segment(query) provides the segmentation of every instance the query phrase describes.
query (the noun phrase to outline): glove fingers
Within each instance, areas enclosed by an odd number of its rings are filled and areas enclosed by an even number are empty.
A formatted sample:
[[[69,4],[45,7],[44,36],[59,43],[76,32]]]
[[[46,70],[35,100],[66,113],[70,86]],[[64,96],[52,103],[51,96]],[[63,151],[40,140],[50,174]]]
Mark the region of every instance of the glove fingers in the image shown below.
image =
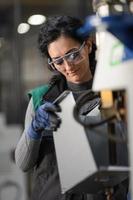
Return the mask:
[[[43,105],[42,104],[42,109],[46,111],[56,112],[60,112],[61,111],[61,107],[59,105],[50,103],[49,102],[47,103]]]
[[[43,128],[45,124],[46,127],[49,123],[49,117],[48,113],[45,113],[45,115],[41,113],[37,113],[39,114],[35,116],[35,120],[37,124],[43,123]]]
[[[61,123],[61,120],[59,116],[55,113],[51,113],[53,112],[49,113],[49,118],[50,124],[57,124]]]
[[[44,123],[44,125],[54,124],[58,124],[62,121],[61,120],[57,114],[52,112],[47,112],[43,111],[42,113],[38,113],[38,116],[35,117],[36,121],[41,122],[39,123]]]
[[[54,104],[54,105],[56,108],[56,112],[61,112],[61,108],[59,104]]]
[[[32,124],[33,129],[39,131],[39,130],[43,130],[45,127],[46,126],[45,122],[43,122],[39,120],[34,120],[33,119]],[[47,125],[48,125],[48,124],[47,123]]]
[[[49,118],[49,113],[41,109],[37,114],[36,117],[37,118],[41,120],[42,119],[48,120]]]
[[[34,128],[39,130],[41,129],[54,130],[52,131],[58,130],[56,129],[60,126],[61,120],[57,114],[54,112],[60,112],[61,110],[60,106],[58,105],[53,104],[49,102],[44,103],[46,104],[41,105],[38,109],[35,114],[34,121],[33,119],[34,123],[33,124]]]
[[[49,115],[49,119],[47,120],[44,118],[39,118],[39,120],[36,120],[36,122],[37,126],[45,129],[47,128],[47,130],[53,130],[57,129],[60,125],[61,123],[61,119],[54,113],[50,113]]]

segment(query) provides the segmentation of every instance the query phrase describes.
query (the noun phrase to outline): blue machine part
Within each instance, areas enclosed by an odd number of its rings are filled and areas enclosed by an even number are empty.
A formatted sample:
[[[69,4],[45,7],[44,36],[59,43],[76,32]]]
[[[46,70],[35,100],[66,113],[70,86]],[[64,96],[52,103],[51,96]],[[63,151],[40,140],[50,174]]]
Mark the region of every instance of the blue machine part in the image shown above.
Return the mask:
[[[78,33],[79,35],[84,37],[88,35],[92,32],[96,31],[98,29],[103,29],[103,28],[110,32],[116,37],[126,46],[132,51],[133,49],[133,15],[131,14],[119,14],[117,15],[112,15],[104,17],[101,18],[97,16],[93,16],[87,17],[84,24],[78,31]]]
[[[128,47],[124,46],[124,53],[122,59],[122,61],[126,61],[132,59],[133,59],[133,50],[129,49]]]
[[[103,23],[107,23],[107,30],[113,34],[115,36],[126,46],[131,50],[133,50],[133,15],[126,14],[122,14],[120,15],[115,15],[113,16],[103,17],[102,20]]]

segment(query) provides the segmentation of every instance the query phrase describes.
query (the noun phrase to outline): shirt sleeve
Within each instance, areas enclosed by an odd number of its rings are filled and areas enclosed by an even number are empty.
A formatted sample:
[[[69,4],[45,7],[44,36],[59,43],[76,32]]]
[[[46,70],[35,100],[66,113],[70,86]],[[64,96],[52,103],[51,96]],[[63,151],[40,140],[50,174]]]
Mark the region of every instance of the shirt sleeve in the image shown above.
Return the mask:
[[[16,164],[21,170],[26,172],[27,171],[33,168],[36,164],[38,156],[41,140],[41,138],[37,140],[37,139],[30,138],[27,133],[28,130],[31,123],[33,117],[35,113],[34,112],[33,104],[33,100],[32,97],[28,105],[25,117],[25,125],[24,130],[21,137],[20,136],[20,140],[19,140],[15,150],[15,158]]]

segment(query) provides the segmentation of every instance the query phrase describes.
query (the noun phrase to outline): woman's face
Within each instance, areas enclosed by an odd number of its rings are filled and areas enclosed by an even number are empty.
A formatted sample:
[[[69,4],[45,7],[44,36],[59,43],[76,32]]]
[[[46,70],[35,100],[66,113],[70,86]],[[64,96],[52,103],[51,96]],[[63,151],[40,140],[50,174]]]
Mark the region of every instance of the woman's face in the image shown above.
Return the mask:
[[[85,42],[82,44],[81,44],[75,40],[69,37],[61,36],[56,40],[50,43],[48,47],[48,52],[54,64],[54,67],[61,73],[66,77],[67,81],[74,83],[82,83],[91,79],[92,77],[89,65],[89,60],[88,56],[90,52],[91,44],[91,42],[89,41]]]

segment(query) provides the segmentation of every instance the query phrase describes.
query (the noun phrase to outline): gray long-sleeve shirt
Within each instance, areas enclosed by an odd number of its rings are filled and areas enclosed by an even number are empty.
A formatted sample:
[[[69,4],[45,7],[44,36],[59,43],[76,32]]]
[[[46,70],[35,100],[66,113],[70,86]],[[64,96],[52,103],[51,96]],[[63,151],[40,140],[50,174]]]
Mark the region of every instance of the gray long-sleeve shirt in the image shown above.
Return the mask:
[[[27,133],[29,127],[31,123],[33,117],[35,113],[34,112],[33,104],[33,100],[32,97],[28,105],[25,118],[25,125],[24,130],[20,139],[16,147],[15,154],[15,160],[18,167],[24,171],[28,171],[28,170],[33,168],[35,166],[38,156],[39,149],[40,145],[41,139],[34,139],[29,137]]]

